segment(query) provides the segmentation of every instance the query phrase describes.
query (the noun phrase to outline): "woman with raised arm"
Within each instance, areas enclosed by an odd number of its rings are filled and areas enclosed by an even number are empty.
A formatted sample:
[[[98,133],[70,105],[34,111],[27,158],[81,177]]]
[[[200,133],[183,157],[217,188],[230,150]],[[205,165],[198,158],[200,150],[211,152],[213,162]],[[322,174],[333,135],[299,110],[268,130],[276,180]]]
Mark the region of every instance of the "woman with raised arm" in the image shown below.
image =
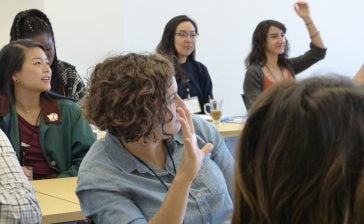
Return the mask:
[[[243,83],[244,99],[246,108],[249,109],[259,95],[265,90],[269,88],[276,83],[285,80],[294,79],[297,74],[303,71],[325,57],[326,49],[321,38],[320,33],[316,27],[312,18],[311,19],[308,3],[303,1],[295,3],[294,8],[298,16],[302,19],[305,24],[311,40],[310,46],[310,50],[300,56],[292,58],[288,58],[288,54],[289,46],[286,37],[286,28],[284,24],[274,20],[267,20],[260,22],[253,33],[252,42],[252,49],[245,61],[247,69],[245,74],[244,85]]]

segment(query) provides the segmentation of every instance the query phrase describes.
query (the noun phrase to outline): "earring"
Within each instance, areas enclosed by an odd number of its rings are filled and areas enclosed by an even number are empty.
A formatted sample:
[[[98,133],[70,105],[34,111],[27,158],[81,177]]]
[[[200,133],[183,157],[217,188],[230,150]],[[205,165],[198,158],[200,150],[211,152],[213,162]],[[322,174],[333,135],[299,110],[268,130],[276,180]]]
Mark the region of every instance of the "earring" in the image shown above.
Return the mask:
[[[15,79],[15,82],[18,83],[20,81],[17,79]]]

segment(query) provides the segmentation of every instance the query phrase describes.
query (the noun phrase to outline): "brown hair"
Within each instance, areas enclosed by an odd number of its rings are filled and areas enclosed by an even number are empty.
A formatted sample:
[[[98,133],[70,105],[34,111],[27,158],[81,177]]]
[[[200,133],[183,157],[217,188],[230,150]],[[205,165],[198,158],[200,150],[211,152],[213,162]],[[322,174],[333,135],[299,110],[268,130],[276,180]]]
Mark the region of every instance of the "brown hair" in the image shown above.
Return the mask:
[[[175,37],[177,28],[181,23],[186,22],[190,22],[194,26],[196,34],[198,34],[198,27],[195,21],[185,15],[179,15],[169,20],[165,26],[163,32],[162,37],[156,49],[157,53],[162,54],[166,57],[173,63],[176,73],[176,77],[177,81],[181,81],[184,83],[188,82],[188,75],[180,66],[178,62],[178,53],[175,47]],[[195,58],[196,50],[192,50],[194,51],[189,55],[188,54],[188,59],[193,60],[194,62]]]
[[[233,223],[280,223],[300,224],[313,223],[327,224],[344,223],[364,223],[364,217],[364,123],[364,90],[354,86],[351,81],[339,77],[333,78],[312,78],[299,82],[285,81],[265,92],[258,99],[251,109],[237,148],[237,160],[235,178],[235,208],[233,218]]]
[[[166,59],[159,55],[145,55],[130,53],[128,54],[107,58],[104,62],[97,64],[88,82],[88,90],[84,100],[82,102],[85,116],[88,121],[102,130],[106,130],[113,135],[126,142],[131,142],[143,137],[147,137],[153,134],[153,130],[158,127],[163,128],[167,115],[172,116],[171,112],[168,108],[169,100],[167,89],[171,85],[174,74],[173,65]]]
[[[1,49],[0,54],[0,95],[5,96],[9,101],[13,105],[15,97],[14,90],[14,84],[12,78],[14,73],[21,70],[25,60],[26,49],[29,49],[38,47],[44,51],[44,49],[41,44],[30,39],[22,39],[10,42]]]
[[[246,67],[249,67],[251,65],[255,65],[264,66],[267,61],[265,50],[266,52],[266,45],[268,33],[269,29],[273,26],[279,28],[285,35],[287,30],[284,24],[278,21],[272,20],[264,20],[259,23],[255,29],[253,33],[252,40],[251,52],[250,52],[245,60]],[[278,62],[279,66],[287,67],[288,59],[289,44],[287,38],[285,46],[284,52],[278,56]]]

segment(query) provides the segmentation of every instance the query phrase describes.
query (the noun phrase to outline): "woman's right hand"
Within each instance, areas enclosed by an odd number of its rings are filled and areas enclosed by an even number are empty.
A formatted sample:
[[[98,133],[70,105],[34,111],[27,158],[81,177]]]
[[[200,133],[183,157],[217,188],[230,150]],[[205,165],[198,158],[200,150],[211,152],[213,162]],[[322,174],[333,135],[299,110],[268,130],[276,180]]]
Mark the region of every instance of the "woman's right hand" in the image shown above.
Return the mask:
[[[295,11],[299,17],[301,17],[305,22],[305,23],[309,22],[308,19],[310,19],[310,12],[308,3],[305,1],[297,1],[294,6]]]
[[[179,120],[181,124],[182,132],[184,140],[184,147],[182,159],[177,173],[180,177],[187,181],[192,182],[196,176],[201,167],[203,160],[206,155],[212,151],[213,147],[212,143],[208,143],[202,147],[204,148],[199,149],[197,142],[195,131],[191,115],[189,111],[185,105],[181,99],[182,102],[178,108],[176,109],[179,114]]]

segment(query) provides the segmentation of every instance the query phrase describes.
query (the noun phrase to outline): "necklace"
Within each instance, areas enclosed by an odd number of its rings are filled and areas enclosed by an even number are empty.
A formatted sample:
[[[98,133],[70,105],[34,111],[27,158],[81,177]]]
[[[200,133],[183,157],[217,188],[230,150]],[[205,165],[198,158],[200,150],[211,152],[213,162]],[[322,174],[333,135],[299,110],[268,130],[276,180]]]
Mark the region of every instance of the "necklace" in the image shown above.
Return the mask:
[[[18,108],[19,108],[24,112],[27,114],[30,114],[31,112],[31,110],[30,109],[26,109],[26,108],[20,101],[16,101],[16,104],[18,104]]]
[[[265,65],[265,66],[270,74],[274,80],[274,81],[279,82],[284,80],[285,78],[282,70],[280,66],[279,68],[280,68],[281,75],[280,73],[281,80],[277,79],[275,75],[273,74],[271,70],[268,66],[269,65]]]
[[[150,170],[153,174],[160,182],[165,188],[168,192],[168,187],[165,183],[155,172],[148,164],[139,158],[137,156],[133,155],[137,160]],[[168,149],[167,147],[166,149],[168,153],[168,157],[169,156],[172,162],[173,168],[176,175],[176,169],[174,161],[172,156],[169,150]]]
[[[166,184],[155,172],[148,164],[136,156],[132,154],[137,160],[150,170],[153,174],[160,182],[164,187],[168,193],[168,186]],[[166,152],[167,150],[168,155],[170,158],[171,159],[174,171],[175,175],[176,173],[176,169],[174,161],[172,156],[167,146],[166,148]],[[182,223],[184,224],[184,220]]]
[[[16,102],[16,109],[18,113],[18,114],[22,115],[23,118],[27,118],[25,119],[31,124],[35,126],[36,126],[39,120],[39,117],[41,112],[41,108],[37,107],[39,108],[26,109],[26,108],[21,102],[17,101]]]

